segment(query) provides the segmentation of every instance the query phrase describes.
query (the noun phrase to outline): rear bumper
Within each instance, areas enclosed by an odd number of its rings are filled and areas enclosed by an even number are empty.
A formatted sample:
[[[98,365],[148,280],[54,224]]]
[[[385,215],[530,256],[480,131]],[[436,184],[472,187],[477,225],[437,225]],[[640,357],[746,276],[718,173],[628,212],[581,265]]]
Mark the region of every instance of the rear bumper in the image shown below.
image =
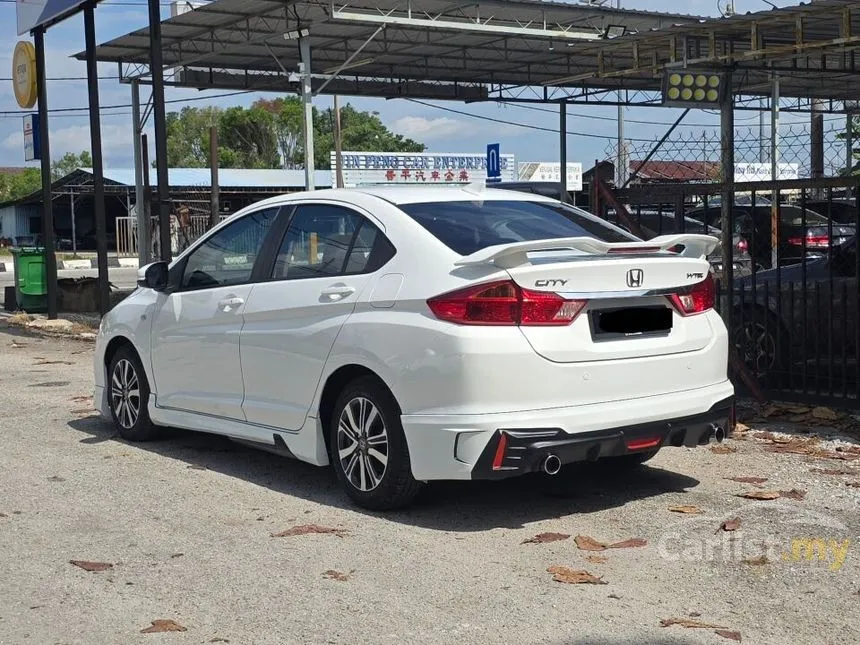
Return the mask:
[[[716,428],[720,428],[727,434],[733,421],[734,396],[719,402],[706,412],[691,416],[579,434],[571,436],[560,429],[544,428],[501,430],[497,431],[472,469],[472,479],[501,479],[541,470],[546,457],[555,456],[563,464],[620,456],[668,447],[694,447],[708,444],[715,434]]]
[[[419,480],[463,480],[511,476],[533,471],[536,463],[552,448],[564,463],[613,455],[621,445],[627,450],[625,438],[649,435],[660,438],[660,445],[675,445],[680,440],[680,445],[697,445],[704,433],[708,433],[712,422],[728,423],[734,392],[731,381],[726,380],[706,387],[646,397],[633,398],[602,403],[491,414],[453,415],[403,415],[401,419],[410,454],[413,476]],[[516,470],[493,472],[491,466],[502,431],[507,433],[511,446],[524,447],[522,463]],[[491,453],[489,473],[485,464],[487,453]]]

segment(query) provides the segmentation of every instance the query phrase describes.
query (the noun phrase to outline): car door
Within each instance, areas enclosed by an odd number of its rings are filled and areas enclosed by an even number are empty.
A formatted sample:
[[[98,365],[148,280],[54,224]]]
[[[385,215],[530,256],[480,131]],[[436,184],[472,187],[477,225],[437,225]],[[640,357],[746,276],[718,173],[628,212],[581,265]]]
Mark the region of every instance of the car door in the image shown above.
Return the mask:
[[[176,267],[176,284],[159,304],[154,315],[151,340],[152,365],[159,407],[192,412],[239,420],[244,419],[241,406],[244,394],[239,353],[239,333],[243,324],[242,313],[253,289],[255,265],[267,235],[278,214],[278,207],[255,211],[230,222],[199,243]]]
[[[245,323],[241,335],[241,364],[245,390],[243,410],[248,422],[290,430],[302,428],[325,364],[338,333],[371,279],[371,274],[383,266],[394,254],[394,249],[381,230],[364,215],[350,208],[336,204],[306,203],[296,208],[272,265],[269,281],[257,284],[244,310]]]

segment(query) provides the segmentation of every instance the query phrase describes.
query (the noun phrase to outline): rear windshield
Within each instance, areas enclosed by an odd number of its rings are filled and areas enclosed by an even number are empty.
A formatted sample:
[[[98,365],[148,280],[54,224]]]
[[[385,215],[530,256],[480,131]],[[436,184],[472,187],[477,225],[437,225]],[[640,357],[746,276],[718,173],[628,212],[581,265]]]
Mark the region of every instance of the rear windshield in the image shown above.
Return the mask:
[[[624,231],[583,211],[558,203],[522,201],[488,201],[431,202],[399,205],[401,209],[452,250],[462,255],[468,255],[490,246],[519,242],[570,237],[589,237],[608,242],[627,242],[638,240]]]

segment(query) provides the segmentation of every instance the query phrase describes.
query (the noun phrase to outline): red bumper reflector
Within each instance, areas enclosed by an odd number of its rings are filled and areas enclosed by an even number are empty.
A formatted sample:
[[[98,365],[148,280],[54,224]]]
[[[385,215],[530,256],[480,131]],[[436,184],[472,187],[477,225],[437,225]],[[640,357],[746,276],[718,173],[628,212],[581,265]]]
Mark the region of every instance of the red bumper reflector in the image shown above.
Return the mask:
[[[631,440],[626,442],[627,449],[632,451],[637,450],[642,450],[655,447],[661,443],[662,439],[660,436],[655,438],[647,438]]]
[[[507,434],[502,433],[499,440],[492,465],[492,470],[501,470],[503,463],[507,440]]]

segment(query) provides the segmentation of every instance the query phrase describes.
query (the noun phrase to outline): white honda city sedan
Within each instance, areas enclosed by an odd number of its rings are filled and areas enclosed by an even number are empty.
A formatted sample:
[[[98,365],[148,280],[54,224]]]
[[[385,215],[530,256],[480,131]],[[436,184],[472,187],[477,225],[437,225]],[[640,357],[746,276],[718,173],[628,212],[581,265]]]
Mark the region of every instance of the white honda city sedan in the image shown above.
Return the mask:
[[[695,446],[721,440],[733,420],[733,388],[727,377],[728,333],[714,308],[715,288],[706,257],[718,240],[702,235],[671,235],[644,242],[583,211],[541,196],[474,187],[380,187],[281,195],[246,208],[211,230],[169,265],[157,262],[139,270],[139,288],[102,319],[95,357],[95,404],[128,441],[150,440],[170,426],[219,434],[320,466],[331,464],[348,495],[360,506],[381,510],[407,505],[429,480],[497,479],[533,472],[557,473],[567,463],[605,459],[632,466],[644,462],[665,446]]]

